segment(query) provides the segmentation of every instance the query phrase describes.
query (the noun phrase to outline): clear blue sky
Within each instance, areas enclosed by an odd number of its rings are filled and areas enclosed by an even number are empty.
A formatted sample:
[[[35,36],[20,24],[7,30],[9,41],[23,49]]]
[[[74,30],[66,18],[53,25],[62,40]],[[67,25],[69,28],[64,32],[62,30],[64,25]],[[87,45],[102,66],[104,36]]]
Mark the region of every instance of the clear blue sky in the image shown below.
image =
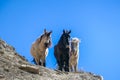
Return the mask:
[[[65,29],[72,30],[71,36],[81,38],[80,50],[79,69],[81,68],[86,71],[91,72],[98,74],[101,74],[104,78],[104,80],[120,80],[120,1],[118,0],[90,0],[92,1],[86,0],[58,0],[60,1],[52,0],[4,0],[0,0],[0,38],[1,38],[11,45],[15,47],[17,52],[23,56],[25,56],[29,61],[30,62],[32,61],[32,57],[30,53],[30,49],[32,42],[34,42],[38,36],[40,36],[43,32],[44,27],[48,30],[53,30],[52,39],[53,44],[49,50],[49,53],[47,59],[47,67],[52,69],[56,68],[56,63],[55,59],[53,55],[53,48],[54,46],[58,41],[62,33],[62,30]]]

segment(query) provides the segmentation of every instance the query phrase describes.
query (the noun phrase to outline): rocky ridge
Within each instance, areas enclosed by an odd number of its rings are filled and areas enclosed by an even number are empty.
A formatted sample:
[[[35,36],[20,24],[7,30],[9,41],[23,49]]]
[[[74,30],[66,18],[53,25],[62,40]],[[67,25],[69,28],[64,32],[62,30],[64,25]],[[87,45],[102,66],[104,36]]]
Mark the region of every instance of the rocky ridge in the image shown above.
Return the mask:
[[[98,75],[96,75],[90,72],[86,72],[82,71],[76,73],[72,72],[62,72],[57,70],[53,70],[40,66],[30,64],[24,57],[18,54],[15,50],[15,48],[9,45],[4,41],[0,39],[0,80],[103,80],[102,76]]]

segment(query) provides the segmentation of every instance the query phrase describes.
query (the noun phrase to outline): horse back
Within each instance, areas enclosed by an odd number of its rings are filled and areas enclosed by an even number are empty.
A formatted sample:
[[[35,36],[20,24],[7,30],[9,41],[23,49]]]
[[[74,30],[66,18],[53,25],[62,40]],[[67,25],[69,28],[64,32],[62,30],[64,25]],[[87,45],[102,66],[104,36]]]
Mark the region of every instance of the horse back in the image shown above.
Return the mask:
[[[55,45],[54,48],[54,55],[57,60],[61,59],[60,58],[61,52],[61,50],[60,50],[58,45]]]

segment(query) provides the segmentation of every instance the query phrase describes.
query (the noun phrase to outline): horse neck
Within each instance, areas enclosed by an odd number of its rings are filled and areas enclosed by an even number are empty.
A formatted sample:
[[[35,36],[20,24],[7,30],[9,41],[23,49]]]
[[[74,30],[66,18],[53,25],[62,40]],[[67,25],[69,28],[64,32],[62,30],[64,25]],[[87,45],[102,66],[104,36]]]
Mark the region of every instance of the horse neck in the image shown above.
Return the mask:
[[[75,51],[75,52],[79,50],[79,43],[75,48],[72,44],[71,47],[71,51]]]
[[[59,45],[60,48],[64,47],[63,46],[63,42],[61,38],[60,39],[57,45]]]
[[[62,44],[62,40],[59,40],[58,44]]]
[[[71,45],[70,56],[72,55],[78,57],[80,56],[78,56],[79,54],[79,44],[78,42],[77,46],[72,45],[72,42]]]
[[[44,43],[39,43],[39,48],[41,51],[45,51],[47,49],[44,45]]]
[[[58,44],[63,44],[62,36],[61,36],[59,41]]]
[[[37,40],[35,43],[36,44],[36,48],[37,46],[40,51],[45,51],[46,49],[43,43],[42,42]]]
[[[79,49],[79,43],[76,48]]]

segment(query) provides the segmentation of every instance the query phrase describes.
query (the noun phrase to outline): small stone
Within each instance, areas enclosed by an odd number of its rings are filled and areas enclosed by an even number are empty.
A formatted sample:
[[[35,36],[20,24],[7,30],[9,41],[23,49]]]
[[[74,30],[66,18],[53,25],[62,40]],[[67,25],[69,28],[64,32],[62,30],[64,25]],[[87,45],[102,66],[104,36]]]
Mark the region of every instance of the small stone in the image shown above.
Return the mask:
[[[36,74],[39,74],[39,67],[35,66],[27,65],[22,65],[18,68],[28,72]]]
[[[0,79],[5,77],[4,76],[4,75],[0,74]]]
[[[0,54],[4,54],[4,51],[2,50],[0,50]]]

